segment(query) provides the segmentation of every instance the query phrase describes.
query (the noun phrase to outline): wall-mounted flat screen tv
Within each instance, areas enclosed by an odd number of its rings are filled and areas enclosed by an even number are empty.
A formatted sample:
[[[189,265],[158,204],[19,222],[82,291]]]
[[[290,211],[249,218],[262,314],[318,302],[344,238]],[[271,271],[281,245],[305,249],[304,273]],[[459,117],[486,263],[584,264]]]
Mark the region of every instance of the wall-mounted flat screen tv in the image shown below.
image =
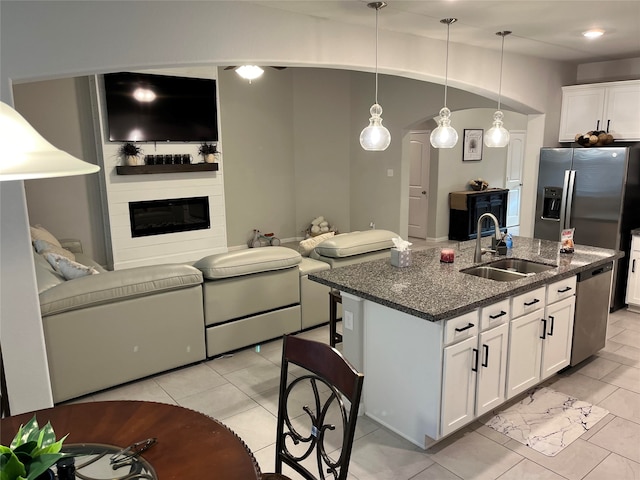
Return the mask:
[[[217,107],[216,96],[216,80],[206,79],[124,72],[104,74],[108,136],[110,141],[167,142],[193,142],[218,141]]]

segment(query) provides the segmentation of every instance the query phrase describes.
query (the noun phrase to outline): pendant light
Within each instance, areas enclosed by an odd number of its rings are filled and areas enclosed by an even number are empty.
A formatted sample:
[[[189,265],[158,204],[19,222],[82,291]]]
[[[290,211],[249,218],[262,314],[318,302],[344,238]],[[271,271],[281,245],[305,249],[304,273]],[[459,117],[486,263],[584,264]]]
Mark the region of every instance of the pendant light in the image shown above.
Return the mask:
[[[254,65],[243,65],[235,69],[237,74],[241,77],[249,81],[250,84],[252,80],[259,78],[265,72],[261,67]]]
[[[371,106],[370,111],[371,116],[369,121],[369,125],[363,129],[360,135],[360,144],[364,150],[373,151],[385,151],[389,145],[391,140],[390,133],[387,128],[382,125],[382,108],[378,103],[378,11],[388,5],[384,2],[373,2],[366,5],[376,10],[376,46],[375,55],[376,59],[375,68],[375,103]]]
[[[500,68],[499,90],[497,111],[495,112],[493,117],[494,119],[492,127],[487,132],[484,137],[484,142],[487,147],[504,147],[509,143],[510,135],[503,125],[503,113],[500,109],[501,105],[501,95],[502,73],[503,65],[504,43],[504,37],[512,33],[511,31],[506,31],[496,32],[497,35],[502,37],[502,42]]]
[[[449,37],[450,24],[457,22],[457,18],[446,18],[439,21],[447,26],[446,60],[445,69],[445,74],[444,107],[439,111],[438,127],[432,131],[430,138],[431,145],[435,148],[451,148],[455,146],[458,140],[458,134],[455,129],[451,127],[450,116],[450,110],[446,107],[447,97],[448,75]]]

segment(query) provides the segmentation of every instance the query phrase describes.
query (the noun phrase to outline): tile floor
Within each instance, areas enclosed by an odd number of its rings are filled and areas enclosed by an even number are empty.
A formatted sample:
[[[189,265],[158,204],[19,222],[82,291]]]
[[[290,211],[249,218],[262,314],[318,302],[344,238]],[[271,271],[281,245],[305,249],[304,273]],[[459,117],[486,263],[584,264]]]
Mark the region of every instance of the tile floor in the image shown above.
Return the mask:
[[[377,479],[422,480],[476,479],[615,480],[640,479],[640,314],[620,310],[610,315],[607,346],[595,356],[579,365],[553,377],[546,384],[556,390],[596,404],[608,410],[610,414],[555,457],[547,457],[489,428],[477,421],[425,452],[364,416],[359,418],[357,436],[354,444],[349,478],[356,480]],[[91,401],[124,399],[157,401],[181,405],[205,413],[225,423],[243,438],[254,453],[263,471],[273,471],[274,449],[281,348],[281,339],[262,344],[259,352],[252,348],[86,397],[75,401]],[[307,338],[328,342],[328,326],[323,326],[300,334]]]

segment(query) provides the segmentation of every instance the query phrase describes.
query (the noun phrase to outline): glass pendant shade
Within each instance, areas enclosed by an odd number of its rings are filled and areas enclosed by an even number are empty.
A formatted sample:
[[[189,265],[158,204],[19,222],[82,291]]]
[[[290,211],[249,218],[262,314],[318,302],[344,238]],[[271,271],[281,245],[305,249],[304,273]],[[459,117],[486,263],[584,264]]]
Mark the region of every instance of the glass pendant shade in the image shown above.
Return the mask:
[[[498,98],[498,105],[493,117],[493,122],[492,127],[488,130],[484,136],[484,144],[488,147],[498,148],[507,146],[510,139],[510,135],[507,129],[504,128],[503,123],[504,113],[500,110],[501,100],[501,95],[502,75],[504,51],[504,37],[512,33],[511,31],[502,31],[500,32],[496,32],[497,35],[502,37],[502,41],[500,67],[500,76]]]
[[[484,137],[484,142],[487,147],[505,147],[509,143],[510,137],[509,131],[503,127],[503,112],[498,110],[494,114],[494,120],[493,125],[486,133]]]
[[[0,181],[8,181],[81,175],[98,172],[99,166],[85,162],[55,147],[46,140],[15,110],[7,104],[0,102]]]
[[[359,139],[361,147],[367,151],[383,151],[387,149],[391,141],[391,136],[389,130],[382,125],[382,108],[378,103],[378,11],[386,6],[386,2],[371,2],[366,5],[376,10],[376,24],[375,28],[376,32],[375,63],[375,102],[370,109],[370,114],[369,125],[362,130]]]
[[[390,133],[388,129],[382,125],[382,120],[381,116],[382,112],[382,107],[376,103],[370,109],[371,116],[369,121],[369,125],[363,129],[360,135],[360,144],[364,150],[373,151],[383,151],[390,145],[391,139]]]
[[[458,138],[458,133],[451,125],[450,115],[451,113],[447,106],[448,68],[449,46],[449,39],[450,25],[458,20],[455,18],[448,18],[440,20],[440,22],[447,25],[446,58],[445,63],[444,107],[440,110],[437,121],[438,125],[431,133],[430,138],[431,145],[435,148],[452,148],[457,144]]]
[[[438,127],[431,132],[430,139],[431,145],[435,148],[452,148],[457,144],[458,138],[458,132],[451,126],[450,115],[450,111],[447,107],[443,107],[440,111],[440,115],[438,119]]]

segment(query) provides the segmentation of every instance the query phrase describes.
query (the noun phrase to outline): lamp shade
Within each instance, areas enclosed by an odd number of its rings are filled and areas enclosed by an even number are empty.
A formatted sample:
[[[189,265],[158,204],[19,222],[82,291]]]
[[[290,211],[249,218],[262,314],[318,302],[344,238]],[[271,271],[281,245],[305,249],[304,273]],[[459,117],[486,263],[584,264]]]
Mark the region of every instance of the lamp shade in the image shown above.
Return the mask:
[[[486,133],[484,137],[484,142],[487,147],[505,147],[509,143],[510,137],[509,131],[504,128],[502,120],[504,116],[502,112],[498,110],[494,114],[494,121],[492,126]]]
[[[452,148],[457,144],[458,138],[458,132],[451,126],[450,115],[450,110],[444,106],[440,111],[440,115],[438,119],[438,127],[433,130],[430,136],[430,143],[435,148]]]
[[[42,137],[20,114],[7,104],[0,102],[0,181],[7,181],[80,175],[98,172],[99,166],[85,162],[55,147]]]
[[[384,151],[390,145],[391,139],[390,133],[388,129],[382,125],[382,120],[381,116],[382,112],[382,107],[376,103],[370,109],[371,116],[369,125],[363,129],[360,135],[360,143],[363,149],[369,151]]]

